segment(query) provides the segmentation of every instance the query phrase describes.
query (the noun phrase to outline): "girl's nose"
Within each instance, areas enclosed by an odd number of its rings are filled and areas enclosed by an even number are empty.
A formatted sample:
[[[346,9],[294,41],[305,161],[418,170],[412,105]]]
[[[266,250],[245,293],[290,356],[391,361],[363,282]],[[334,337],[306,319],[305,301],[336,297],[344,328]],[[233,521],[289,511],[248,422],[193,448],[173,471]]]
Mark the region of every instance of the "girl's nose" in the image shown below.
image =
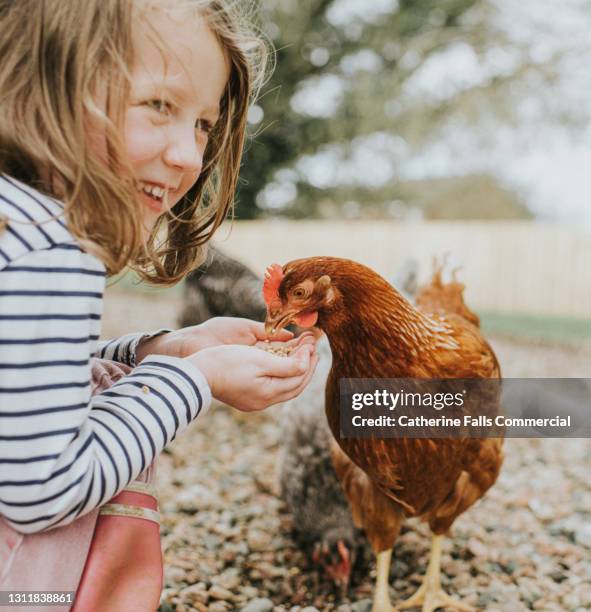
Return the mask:
[[[184,134],[177,130],[170,134],[168,145],[164,153],[164,159],[167,164],[183,170],[183,171],[200,173],[202,167],[205,144],[200,142],[197,137],[194,129],[186,130]]]

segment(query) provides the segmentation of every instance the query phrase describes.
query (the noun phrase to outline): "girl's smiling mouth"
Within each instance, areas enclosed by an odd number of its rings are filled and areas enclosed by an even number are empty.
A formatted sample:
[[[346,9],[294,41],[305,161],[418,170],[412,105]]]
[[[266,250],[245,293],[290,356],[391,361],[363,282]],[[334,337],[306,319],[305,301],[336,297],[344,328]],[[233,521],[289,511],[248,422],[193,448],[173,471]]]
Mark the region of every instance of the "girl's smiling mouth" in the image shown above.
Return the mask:
[[[174,191],[172,188],[155,183],[140,180],[138,183],[138,191],[142,194],[142,198],[144,202],[148,207],[157,212],[161,212],[168,207],[169,197],[169,192]]]

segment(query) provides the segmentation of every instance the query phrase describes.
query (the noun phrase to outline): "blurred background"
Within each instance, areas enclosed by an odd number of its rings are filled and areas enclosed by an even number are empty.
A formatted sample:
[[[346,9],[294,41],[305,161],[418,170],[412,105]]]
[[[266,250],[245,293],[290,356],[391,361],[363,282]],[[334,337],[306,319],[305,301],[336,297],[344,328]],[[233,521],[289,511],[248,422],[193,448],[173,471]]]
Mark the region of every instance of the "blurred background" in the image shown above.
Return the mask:
[[[261,27],[275,46],[275,70],[249,115],[249,138],[242,170],[234,221],[218,233],[217,245],[261,274],[268,263],[322,253],[362,260],[390,279],[407,260],[417,262],[420,281],[429,277],[432,257],[449,253],[450,268],[461,267],[459,278],[467,285],[467,301],[480,313],[487,331],[576,344],[591,339],[591,209],[589,200],[591,161],[590,51],[591,6],[581,0],[374,0],[259,0]],[[112,289],[117,292],[138,289],[132,279],[125,278]],[[178,297],[181,287],[156,294]]]

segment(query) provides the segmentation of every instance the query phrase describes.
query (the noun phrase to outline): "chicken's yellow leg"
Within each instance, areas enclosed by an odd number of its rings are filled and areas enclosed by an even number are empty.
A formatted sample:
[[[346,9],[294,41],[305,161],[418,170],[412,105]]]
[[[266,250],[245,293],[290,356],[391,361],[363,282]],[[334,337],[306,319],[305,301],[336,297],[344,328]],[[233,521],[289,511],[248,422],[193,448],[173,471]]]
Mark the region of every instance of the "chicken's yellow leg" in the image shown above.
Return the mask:
[[[388,549],[377,554],[377,568],[376,585],[371,612],[392,612],[393,609],[390,601],[388,589],[388,581],[392,550]]]
[[[412,597],[397,605],[397,609],[404,609],[422,606],[422,612],[432,612],[437,609],[446,607],[463,612],[474,612],[474,608],[455,600],[445,593],[441,586],[440,576],[441,548],[443,536],[439,535],[434,535],[432,541],[431,555],[425,577],[422,584]]]

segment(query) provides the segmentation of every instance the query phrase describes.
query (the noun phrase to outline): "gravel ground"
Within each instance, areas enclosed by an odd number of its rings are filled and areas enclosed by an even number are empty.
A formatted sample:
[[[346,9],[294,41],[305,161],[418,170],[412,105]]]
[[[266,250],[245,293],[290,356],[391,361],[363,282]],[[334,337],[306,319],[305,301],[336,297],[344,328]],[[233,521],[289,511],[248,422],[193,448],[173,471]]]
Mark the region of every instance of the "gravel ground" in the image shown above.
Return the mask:
[[[160,611],[203,611],[244,610],[248,612],[333,610],[358,612],[369,611],[375,573],[370,555],[356,567],[348,594],[334,592],[326,578],[307,562],[290,537],[290,516],[277,496],[276,465],[280,443],[279,410],[274,407],[260,414],[244,415],[225,407],[216,407],[176,440],[159,462],[159,489],[163,520],[162,537],[165,559],[165,584]],[[453,536],[445,542],[442,566],[444,589],[476,607],[492,611],[553,610],[583,611],[591,608],[591,442],[587,440],[510,440],[506,441],[506,459],[501,477],[484,499],[455,522]],[[533,345],[497,338],[492,340],[506,376],[590,376],[591,348],[570,349]],[[173,326],[181,301],[109,292],[105,309],[104,338],[138,329]],[[419,583],[428,559],[429,537],[426,526],[411,520],[395,545],[390,583],[393,603],[411,595]]]

